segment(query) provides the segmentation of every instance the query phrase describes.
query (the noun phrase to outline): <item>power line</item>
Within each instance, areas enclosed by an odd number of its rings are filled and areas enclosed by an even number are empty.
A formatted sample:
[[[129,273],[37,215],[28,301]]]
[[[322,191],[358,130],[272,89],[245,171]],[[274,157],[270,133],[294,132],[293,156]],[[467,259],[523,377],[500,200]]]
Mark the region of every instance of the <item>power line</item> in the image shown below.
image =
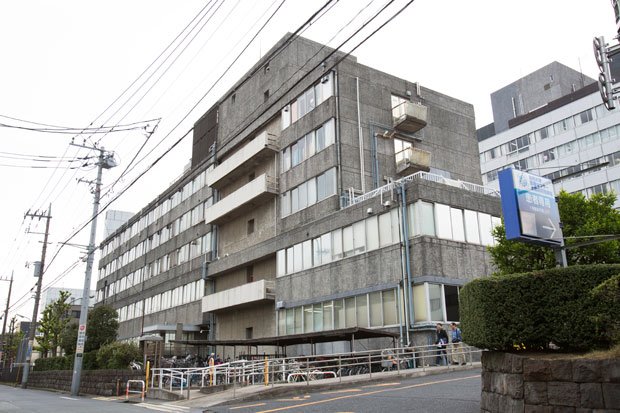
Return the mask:
[[[94,158],[91,156],[77,158],[73,158],[47,157],[42,156],[38,158],[36,156],[38,155],[32,155],[35,157],[25,157],[29,155],[20,156],[4,155],[0,155],[0,159],[10,159],[22,161],[43,162],[67,162],[71,163],[76,162],[82,162],[89,159]]]
[[[239,59],[280,9],[287,0],[282,0],[276,9],[245,46],[237,55],[235,58],[224,71],[215,81],[207,91],[203,95],[171,130],[141,159],[145,159],[148,156],[167,138],[180,126],[207,96],[225,75],[229,72],[232,67]],[[110,187],[111,188],[131,170],[127,167]],[[184,137],[193,130],[193,127],[183,136]],[[173,146],[174,147],[179,144],[178,140]],[[106,195],[111,191],[109,190],[103,195]],[[328,0],[328,4],[334,0]],[[132,163],[135,159],[135,156],[132,160]],[[165,153],[169,153],[168,149]],[[155,165],[152,163],[151,167]],[[158,162],[160,158],[155,162]]]
[[[215,81],[184,117],[152,148],[149,151],[138,163],[142,162],[148,156],[172,134],[172,133],[207,96],[231,68],[252,43],[265,26],[284,3],[284,0],[278,7],[274,13],[252,38],[246,45],[233,61]],[[283,42],[279,47],[266,57],[266,61],[270,61],[289,45],[294,37],[307,28],[318,15],[322,16],[323,11],[335,1],[329,0],[315,12]],[[261,69],[257,68],[246,76],[236,87],[240,87],[245,83]],[[126,172],[132,172],[128,167],[118,179],[120,180]],[[193,130],[192,126],[184,136]],[[153,163],[148,169],[152,168],[154,165]],[[174,148],[178,142],[173,145]],[[164,152],[168,153],[170,150]]]
[[[16,159],[21,159],[18,157],[29,158],[39,158],[55,160],[62,160],[85,159],[89,159],[93,157],[71,158],[54,156],[50,155],[25,154],[21,153],[5,152],[0,151],[0,157],[4,157],[1,155],[9,155],[14,156],[19,158],[13,158]]]
[[[27,165],[16,165],[4,164],[0,164],[0,167],[20,168],[25,169],[61,169],[74,170],[81,169],[85,167],[91,165],[71,166],[66,166],[62,167],[54,166],[49,166]]]
[[[192,127],[178,139],[162,154],[156,159],[118,194],[105,205],[99,212],[100,215],[109,205],[115,201],[134,185],[137,181],[149,171],[182,141],[186,138],[193,129]],[[330,70],[351,54],[355,50],[401,13],[415,1],[411,0],[367,36],[348,52],[346,53],[330,66]],[[337,48],[332,51],[328,57],[336,53],[341,46],[345,44],[364,28],[375,18],[366,23]],[[77,230],[65,242],[69,241],[87,225],[91,222],[89,220]],[[165,136],[167,137],[172,133],[189,114],[188,114]],[[256,118],[257,119],[274,105],[276,101],[262,111]],[[51,259],[50,265],[54,260],[62,248],[62,246]],[[375,17],[388,7],[394,1],[390,1]],[[203,100],[206,94],[194,106],[192,110]],[[288,88],[290,90],[300,82],[298,81],[292,86]],[[332,2],[329,0],[326,5]],[[310,75],[305,75],[303,78]],[[294,34],[289,37],[290,39]]]
[[[158,122],[162,119],[158,118],[159,119],[153,119],[125,124],[110,126],[103,125],[98,127],[91,128],[89,127],[85,128],[65,127],[57,126],[42,128],[44,127],[32,127],[8,124],[6,123],[0,123],[0,127],[4,127],[29,131],[45,133],[68,134],[72,134],[78,136],[84,134],[96,134],[118,132],[123,132],[135,130],[146,129],[150,126],[150,122]]]

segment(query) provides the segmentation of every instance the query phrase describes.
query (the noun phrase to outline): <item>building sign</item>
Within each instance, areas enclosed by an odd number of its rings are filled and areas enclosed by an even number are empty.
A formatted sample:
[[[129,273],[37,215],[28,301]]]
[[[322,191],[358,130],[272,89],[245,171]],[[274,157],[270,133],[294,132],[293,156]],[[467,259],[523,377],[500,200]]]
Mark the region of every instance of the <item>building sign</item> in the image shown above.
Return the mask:
[[[84,353],[84,347],[86,336],[86,325],[82,324],[80,324],[78,330],[78,335],[76,347],[76,354],[79,354]]]
[[[563,235],[560,226],[559,212],[552,183],[549,179],[513,169],[507,169],[499,172],[498,176],[500,185],[501,201],[507,240],[519,240],[543,245],[556,246],[562,245]]]

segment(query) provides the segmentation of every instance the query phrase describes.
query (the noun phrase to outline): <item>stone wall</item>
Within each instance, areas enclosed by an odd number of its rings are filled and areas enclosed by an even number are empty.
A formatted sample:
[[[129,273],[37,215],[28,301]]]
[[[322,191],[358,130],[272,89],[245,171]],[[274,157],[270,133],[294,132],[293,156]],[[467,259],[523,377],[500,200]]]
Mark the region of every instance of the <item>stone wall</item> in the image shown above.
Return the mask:
[[[144,380],[144,373],[142,372],[127,370],[84,370],[81,376],[79,394],[85,394],[107,396],[113,396],[117,395],[117,385],[121,395],[125,393],[125,387],[128,380]],[[39,388],[57,390],[65,392],[71,392],[72,374],[74,373],[70,370],[65,371],[43,371],[39,372],[35,371],[31,372],[28,379],[28,387],[33,388]]]
[[[498,352],[484,352],[482,358],[482,379],[481,412],[588,412],[593,411],[620,412],[620,359],[588,359],[565,355],[529,354],[524,355]]]

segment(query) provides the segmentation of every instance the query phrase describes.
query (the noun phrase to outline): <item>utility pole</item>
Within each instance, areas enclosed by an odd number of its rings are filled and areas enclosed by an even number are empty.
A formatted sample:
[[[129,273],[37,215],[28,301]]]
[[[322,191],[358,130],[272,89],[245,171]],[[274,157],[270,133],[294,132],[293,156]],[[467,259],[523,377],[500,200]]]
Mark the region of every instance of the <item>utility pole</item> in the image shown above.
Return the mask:
[[[38,279],[36,287],[35,302],[29,332],[28,348],[22,377],[21,387],[26,389],[28,380],[31,358],[37,324],[37,317],[42,284],[42,280],[45,267],[45,260],[48,241],[49,229],[51,217],[51,203],[48,210],[46,213],[32,213],[28,212],[24,215],[26,216],[46,219],[46,225],[42,250],[40,265],[35,267],[38,271]]]
[[[2,347],[1,348],[0,355],[2,359],[2,369],[5,365],[6,353],[6,336],[5,338],[7,320],[8,316],[8,312],[10,304],[11,293],[13,280],[13,272],[12,272],[10,280],[5,278],[0,278],[0,281],[10,281],[6,307],[4,314],[1,341],[0,343]]]
[[[86,334],[86,327],[88,316],[89,299],[90,291],[91,279],[95,248],[95,242],[100,200],[102,180],[102,172],[103,168],[109,169],[117,165],[111,152],[106,152],[103,148],[89,147],[72,143],[71,145],[99,151],[97,177],[95,182],[93,191],[94,197],[92,214],[90,239],[87,252],[87,261],[82,298],[77,340],[71,388],[71,394],[76,397],[79,392],[83,359],[84,348],[87,339]]]

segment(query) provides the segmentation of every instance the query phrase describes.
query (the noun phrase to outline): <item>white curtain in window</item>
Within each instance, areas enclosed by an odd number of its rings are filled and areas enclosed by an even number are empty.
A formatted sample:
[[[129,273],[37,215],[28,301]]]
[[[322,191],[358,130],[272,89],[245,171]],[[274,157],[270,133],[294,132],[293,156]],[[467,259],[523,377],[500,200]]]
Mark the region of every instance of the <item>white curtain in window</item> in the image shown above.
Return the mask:
[[[368,251],[373,250],[379,248],[379,237],[378,220],[377,216],[373,216],[368,218],[364,221],[366,226],[366,247]]]

